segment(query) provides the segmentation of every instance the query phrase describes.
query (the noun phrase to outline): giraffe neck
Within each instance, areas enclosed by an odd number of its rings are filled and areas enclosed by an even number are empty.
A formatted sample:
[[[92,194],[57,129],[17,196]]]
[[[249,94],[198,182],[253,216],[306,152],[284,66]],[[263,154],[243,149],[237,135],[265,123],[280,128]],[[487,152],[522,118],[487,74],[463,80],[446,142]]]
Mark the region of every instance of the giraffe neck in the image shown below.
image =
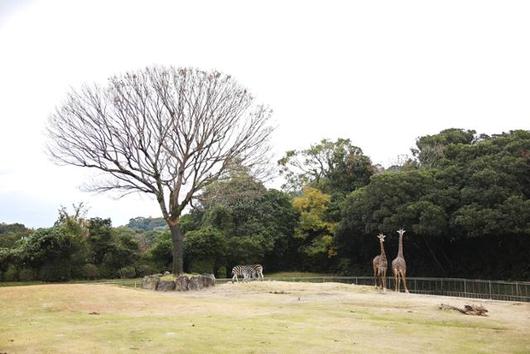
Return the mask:
[[[381,254],[382,256],[386,258],[386,256],[384,248],[383,241],[380,240]]]
[[[404,258],[403,255],[403,235],[401,234],[399,238],[399,239],[398,255],[396,256],[403,258]]]

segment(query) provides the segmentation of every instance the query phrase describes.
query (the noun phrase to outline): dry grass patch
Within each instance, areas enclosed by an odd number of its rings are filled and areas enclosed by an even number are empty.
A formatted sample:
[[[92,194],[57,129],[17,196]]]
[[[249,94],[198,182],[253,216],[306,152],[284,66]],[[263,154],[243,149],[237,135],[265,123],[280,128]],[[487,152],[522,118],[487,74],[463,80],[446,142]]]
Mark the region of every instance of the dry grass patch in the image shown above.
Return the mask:
[[[391,293],[380,294],[369,287],[330,283],[323,284],[265,281],[223,285],[195,292],[173,292],[163,293],[106,285],[84,284],[62,285],[41,285],[24,287],[0,288],[0,352],[54,352],[75,353],[98,352],[181,352],[280,353],[409,352],[496,352],[530,352],[530,340],[526,334],[530,324],[530,304]],[[477,317],[437,310],[441,302],[459,306],[469,303],[484,304],[489,310],[489,317]]]

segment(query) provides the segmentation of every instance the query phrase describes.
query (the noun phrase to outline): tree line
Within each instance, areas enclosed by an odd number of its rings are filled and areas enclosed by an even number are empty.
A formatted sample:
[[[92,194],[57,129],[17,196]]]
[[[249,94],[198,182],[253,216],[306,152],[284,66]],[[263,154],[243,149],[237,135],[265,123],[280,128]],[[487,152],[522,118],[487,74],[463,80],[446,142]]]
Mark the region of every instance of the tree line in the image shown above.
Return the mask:
[[[183,270],[189,272],[212,272],[224,278],[234,264],[263,263],[266,272],[290,270],[362,275],[370,275],[371,259],[380,252],[376,235],[382,231],[388,236],[385,243],[387,254],[397,252],[398,228],[407,229],[404,246],[410,276],[435,276],[530,280],[530,266],[526,258],[530,245],[530,131],[520,130],[488,136],[471,130],[447,129],[437,134],[420,137],[409,158],[387,168],[377,165],[348,139],[324,140],[303,150],[289,151],[277,162],[285,184],[278,190],[269,188],[244,164],[231,164],[220,178],[203,187],[192,208],[178,219],[183,238]],[[172,269],[174,251],[172,234],[163,218],[133,218],[127,226],[112,227],[110,219],[85,219],[80,204],[71,213],[62,207],[53,228],[30,230],[19,224],[0,224],[0,273],[3,280],[22,280],[39,279],[52,281],[85,278],[133,277]]]

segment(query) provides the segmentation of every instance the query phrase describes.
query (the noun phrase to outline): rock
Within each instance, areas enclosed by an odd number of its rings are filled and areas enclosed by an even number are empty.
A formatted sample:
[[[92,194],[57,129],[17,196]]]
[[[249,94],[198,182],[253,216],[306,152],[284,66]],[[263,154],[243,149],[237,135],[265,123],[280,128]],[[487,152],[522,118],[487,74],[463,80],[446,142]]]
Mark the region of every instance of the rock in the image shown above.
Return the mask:
[[[143,277],[142,288],[146,289],[162,291],[170,291],[174,290],[179,291],[198,290],[209,287],[215,286],[215,276],[212,274],[208,274],[190,276],[186,275],[179,275],[174,281],[169,277],[164,277],[160,274],[157,274]]]
[[[193,276],[189,278],[188,289],[191,290],[198,290],[202,288],[202,281],[200,277],[201,276]]]
[[[168,271],[165,271],[163,274],[164,276],[172,274]]]
[[[171,291],[175,290],[176,285],[175,281],[173,281],[161,280],[160,282],[159,280],[156,290],[159,291]]]
[[[205,273],[200,276],[202,282],[202,286],[204,287],[208,287],[215,286],[215,277],[213,274],[209,274]]]
[[[156,290],[157,288],[157,286],[160,281],[160,277],[157,275],[153,275],[149,276],[145,276],[143,279],[142,284],[142,288],[145,289]]]
[[[445,304],[441,304],[438,309],[445,310],[455,310],[463,314],[470,315],[484,316],[488,316],[487,314],[488,310],[482,306],[480,305],[465,305],[464,308],[460,308],[450,305]]]
[[[185,291],[189,290],[189,280],[188,276],[184,275],[180,275],[180,276],[176,278],[175,282],[177,291]]]

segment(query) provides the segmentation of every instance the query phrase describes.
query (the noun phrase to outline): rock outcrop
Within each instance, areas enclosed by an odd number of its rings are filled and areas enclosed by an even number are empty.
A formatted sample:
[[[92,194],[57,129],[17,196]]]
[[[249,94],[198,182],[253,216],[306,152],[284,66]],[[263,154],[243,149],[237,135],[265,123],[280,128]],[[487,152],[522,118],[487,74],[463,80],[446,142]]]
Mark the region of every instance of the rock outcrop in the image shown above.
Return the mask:
[[[189,280],[188,276],[184,275],[180,275],[180,276],[176,278],[176,290],[179,291],[186,291],[188,290],[188,286]]]
[[[148,276],[145,276],[143,279],[142,284],[142,288],[152,290],[156,290],[159,282],[160,282],[160,275],[152,275]]]
[[[144,276],[142,284],[142,288],[147,289],[161,291],[179,291],[198,290],[209,287],[215,286],[215,278],[213,274],[191,275],[193,276],[185,275],[180,275],[175,280],[171,280],[166,274],[163,278],[161,274],[154,274],[156,275]]]
[[[209,274],[205,273],[201,275],[202,287],[208,287],[215,286],[215,277],[213,274]]]
[[[176,286],[175,281],[160,280],[157,286],[156,290],[159,291],[174,291]]]

